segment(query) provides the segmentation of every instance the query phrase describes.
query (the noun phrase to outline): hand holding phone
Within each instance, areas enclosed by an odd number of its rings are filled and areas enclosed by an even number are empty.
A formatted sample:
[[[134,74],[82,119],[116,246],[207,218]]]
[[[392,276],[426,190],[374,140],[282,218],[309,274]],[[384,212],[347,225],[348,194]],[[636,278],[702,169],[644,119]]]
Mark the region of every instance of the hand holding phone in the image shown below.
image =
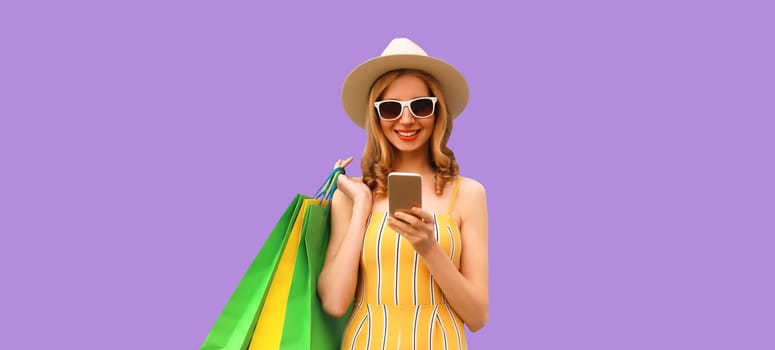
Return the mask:
[[[397,211],[410,211],[413,206],[422,208],[422,176],[416,173],[402,172],[392,172],[388,174],[388,182],[387,186],[388,194],[388,206],[389,214],[392,215]]]

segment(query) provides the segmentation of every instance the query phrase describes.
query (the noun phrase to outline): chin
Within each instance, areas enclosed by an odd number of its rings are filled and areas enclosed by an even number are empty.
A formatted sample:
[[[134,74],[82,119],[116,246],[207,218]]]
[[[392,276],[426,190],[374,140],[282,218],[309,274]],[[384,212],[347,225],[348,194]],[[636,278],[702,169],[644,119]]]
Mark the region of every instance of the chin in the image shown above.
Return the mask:
[[[390,140],[392,145],[397,151],[404,152],[412,152],[420,150],[429,145],[428,144],[428,140],[421,141],[414,143],[408,143],[404,141],[400,140]]]

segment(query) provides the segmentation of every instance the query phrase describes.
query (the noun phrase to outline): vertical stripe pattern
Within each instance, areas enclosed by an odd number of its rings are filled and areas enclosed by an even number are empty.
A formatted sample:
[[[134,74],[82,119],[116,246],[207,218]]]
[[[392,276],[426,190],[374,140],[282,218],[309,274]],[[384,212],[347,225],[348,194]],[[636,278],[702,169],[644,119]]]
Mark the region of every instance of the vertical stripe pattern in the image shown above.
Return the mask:
[[[355,304],[343,336],[342,349],[445,349],[452,350],[467,349],[463,322],[450,306],[446,304],[446,299],[425,265],[410,243],[386,225],[386,212],[373,212],[369,218],[364,239]],[[460,233],[457,224],[449,214],[436,214],[434,233],[436,240],[459,270],[462,250]]]

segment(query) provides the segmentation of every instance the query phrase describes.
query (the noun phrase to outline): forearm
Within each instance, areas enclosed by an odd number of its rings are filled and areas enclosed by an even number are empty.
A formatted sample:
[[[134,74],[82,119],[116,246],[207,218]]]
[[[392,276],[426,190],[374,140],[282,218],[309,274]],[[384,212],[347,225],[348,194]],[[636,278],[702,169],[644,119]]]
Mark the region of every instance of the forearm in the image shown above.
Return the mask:
[[[483,327],[487,321],[488,315],[489,299],[486,291],[478,288],[466,278],[455,266],[448,256],[438,244],[434,244],[422,257],[435,281],[439,286],[444,294],[449,304],[468,326],[472,331],[476,331]]]
[[[344,239],[330,261],[324,265],[318,280],[318,292],[322,300],[324,309],[335,315],[344,313],[353,299],[357,285],[357,275],[364,231],[368,216],[368,210],[355,206]]]

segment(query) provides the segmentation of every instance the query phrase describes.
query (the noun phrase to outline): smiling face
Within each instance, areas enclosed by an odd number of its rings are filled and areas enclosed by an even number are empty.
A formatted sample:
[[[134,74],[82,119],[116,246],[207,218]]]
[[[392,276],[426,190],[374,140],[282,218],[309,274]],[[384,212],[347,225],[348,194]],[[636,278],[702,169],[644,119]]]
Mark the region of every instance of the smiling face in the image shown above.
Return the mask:
[[[427,153],[428,141],[432,135],[435,121],[435,113],[429,117],[420,119],[413,116],[408,107],[404,107],[399,118],[391,121],[379,120],[380,128],[387,139],[398,151],[407,152],[414,152],[423,151]],[[405,101],[420,97],[425,97],[432,96],[430,90],[424,81],[416,75],[410,74],[398,76],[384,91],[380,100],[394,100]]]
[[[382,74],[373,84],[368,95],[368,104],[373,107],[367,109],[365,128],[367,133],[367,139],[361,163],[364,182],[378,195],[385,195],[387,190],[387,174],[398,168],[415,168],[408,171],[416,171],[418,166],[423,167],[423,160],[436,173],[435,188],[437,194],[441,194],[451,178],[458,175],[458,166],[453,152],[447,145],[453,126],[452,120],[448,117],[445,98],[438,80],[425,72],[412,69],[399,69]],[[416,119],[405,106],[401,111],[399,119],[385,121],[378,117],[378,110],[373,106],[375,102],[387,100],[409,101],[421,97],[432,97],[436,99],[431,117]],[[416,108],[419,115],[427,115],[428,111],[421,102]],[[383,111],[388,115],[395,115],[395,107],[388,106]]]

